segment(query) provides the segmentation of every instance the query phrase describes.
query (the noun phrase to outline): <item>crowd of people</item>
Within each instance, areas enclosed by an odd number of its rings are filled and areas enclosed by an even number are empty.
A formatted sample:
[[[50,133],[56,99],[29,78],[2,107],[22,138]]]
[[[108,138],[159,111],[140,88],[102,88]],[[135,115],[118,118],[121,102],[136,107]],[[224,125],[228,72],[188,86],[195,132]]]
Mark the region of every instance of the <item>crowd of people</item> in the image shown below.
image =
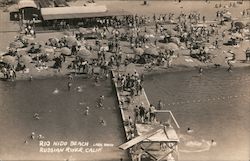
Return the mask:
[[[87,19],[93,27],[89,27],[82,32],[79,27],[80,35],[74,30],[71,36],[67,35],[59,39],[50,39],[44,45],[40,45],[37,50],[34,46],[25,53],[32,57],[33,61],[37,61],[36,66],[46,70],[47,62],[51,61],[49,54],[39,49],[50,47],[57,50],[59,49],[59,54],[54,52],[52,59],[54,62],[53,68],[56,68],[60,72],[65,64],[67,64],[67,70],[72,70],[76,73],[84,73],[92,75],[96,73],[96,68],[100,68],[99,72],[106,78],[110,69],[120,69],[132,63],[146,64],[144,68],[155,66],[171,67],[174,59],[180,56],[179,51],[184,50],[189,51],[190,56],[204,63],[213,63],[212,59],[215,57],[211,54],[212,50],[216,50],[221,48],[227,38],[230,37],[234,40],[239,39],[239,43],[242,41],[242,26],[238,26],[232,19],[226,8],[217,7],[216,18],[217,22],[209,23],[207,17],[198,12],[185,13],[182,10],[180,14],[170,13],[149,16],[143,15],[132,15],[116,17]],[[35,31],[35,23],[33,21],[26,23],[24,35],[36,36]],[[33,45],[20,35],[17,41],[23,44],[23,48],[32,46]],[[86,34],[97,35],[95,42],[84,37]],[[231,21],[231,28],[227,28],[225,24],[227,21]],[[68,49],[70,52],[66,54],[61,51],[64,48]],[[242,15],[248,15],[249,10],[243,10]],[[14,57],[21,56],[17,54],[6,53]],[[74,43],[69,44],[68,40],[69,36]],[[70,25],[67,21],[63,21],[64,26]],[[13,70],[6,70],[11,71],[15,70],[15,65],[11,65]],[[80,55],[82,49],[84,52],[85,56]],[[138,84],[131,88],[138,89]],[[149,49],[154,49],[154,51],[146,52]],[[134,55],[131,58],[131,50]],[[72,32],[66,28],[68,33]],[[222,32],[221,33],[221,28],[225,28]],[[234,43],[231,45],[237,45],[238,43]],[[21,67],[27,67],[26,64]],[[142,49],[139,53],[137,50]],[[129,46],[125,45],[129,42]],[[37,54],[34,58],[34,53]],[[65,63],[70,61],[70,64]],[[137,84],[132,82],[132,85]],[[171,44],[172,46],[166,46]]]

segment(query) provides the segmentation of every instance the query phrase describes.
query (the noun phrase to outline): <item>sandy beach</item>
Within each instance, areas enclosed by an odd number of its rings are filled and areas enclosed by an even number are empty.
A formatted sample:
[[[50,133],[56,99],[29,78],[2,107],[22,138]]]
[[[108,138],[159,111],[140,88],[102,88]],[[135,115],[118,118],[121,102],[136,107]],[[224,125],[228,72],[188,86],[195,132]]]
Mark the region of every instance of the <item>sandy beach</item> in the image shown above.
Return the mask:
[[[75,59],[75,55],[67,55],[60,70],[54,68],[54,59],[44,63],[44,67],[37,67],[36,54],[30,54],[33,60],[25,65],[27,70],[16,72],[16,81],[0,81],[0,120],[1,124],[0,129],[4,135],[0,139],[0,144],[5,146],[0,146],[0,160],[79,160],[94,161],[105,160],[110,161],[124,159],[123,161],[130,160],[126,151],[121,150],[117,147],[126,141],[117,101],[113,99],[116,95],[109,78],[101,77],[96,81],[95,76],[76,72],[68,68]],[[188,48],[181,48],[181,43],[173,57],[171,66],[162,65],[156,65],[149,69],[147,64],[130,63],[127,67],[123,63],[119,69],[126,74],[136,72],[145,74],[145,90],[151,103],[156,105],[159,99],[163,100],[165,109],[173,111],[182,128],[177,131],[181,138],[180,149],[180,160],[239,160],[246,161],[250,158],[249,149],[249,98],[249,74],[250,62],[246,60],[246,50],[250,47],[248,38],[244,38],[238,45],[222,45],[232,36],[228,30],[231,23],[226,21],[225,25],[218,25],[218,34],[211,36],[209,50],[212,61],[204,62],[190,56]],[[250,1],[246,1],[242,4],[238,4],[234,7],[227,7],[235,1],[212,1],[208,3],[201,1],[184,1],[180,3],[173,1],[148,1],[148,5],[143,5],[143,1],[107,1],[97,0],[95,5],[106,5],[109,10],[124,10],[140,16],[148,16],[174,13],[176,17],[181,13],[188,13],[192,12],[204,15],[209,22],[216,23],[216,10],[228,10],[235,21],[250,21],[248,16],[243,17],[241,13],[244,9],[249,9]],[[70,153],[40,153],[39,139],[30,140],[32,132],[43,135],[49,141],[64,141],[69,142],[73,140],[90,142],[91,146],[100,143],[112,144],[112,146],[104,148],[100,152]],[[9,21],[9,13],[0,8],[0,54],[8,51],[8,46],[20,33],[18,23]],[[29,44],[34,43],[40,44],[44,47],[49,38],[61,39],[66,36],[74,36],[78,29],[72,29],[65,31],[37,31],[35,39],[33,36],[21,34],[28,39]],[[195,147],[202,142],[209,143],[213,138],[218,145],[202,151],[195,152],[189,151],[187,144]],[[134,57],[135,54],[128,41],[121,41],[122,62],[128,57]],[[229,65],[226,58],[231,56],[229,51],[235,54],[235,59],[232,64],[232,72],[228,72]],[[104,108],[96,108],[97,100],[100,95],[105,95]],[[95,40],[78,41],[83,46],[96,47]],[[68,3],[72,6],[81,6],[88,2],[77,0]],[[156,48],[165,44],[161,42],[156,45],[152,43],[146,43],[148,48]],[[74,77],[71,90],[68,89],[69,77],[70,73]],[[98,50],[93,50],[90,57],[95,60],[98,56]],[[190,127],[194,130],[194,134],[187,135],[186,130]],[[105,52],[106,59],[110,59],[114,53],[110,52]],[[35,120],[33,115],[38,112],[42,120]],[[217,49],[212,42],[219,38],[219,46]],[[101,45],[107,46],[109,40],[105,39],[101,41]],[[90,115],[86,115],[86,106],[90,106]],[[221,35],[222,31],[228,31],[222,41]],[[173,29],[175,25],[167,24],[167,29]],[[18,6],[14,5],[9,7],[10,12]],[[148,29],[154,30],[155,25],[148,25]],[[221,4],[222,8],[215,8],[215,4]],[[199,73],[199,68],[204,69],[203,73]],[[26,52],[26,47],[18,50]],[[117,71],[117,66],[110,69]],[[153,32],[159,37],[160,33]],[[0,71],[0,78],[4,77]],[[26,81],[32,77],[33,81]],[[99,67],[96,68],[98,76]],[[249,34],[249,26],[246,30]],[[109,32],[107,37],[112,36]],[[17,63],[17,57],[14,62]]]

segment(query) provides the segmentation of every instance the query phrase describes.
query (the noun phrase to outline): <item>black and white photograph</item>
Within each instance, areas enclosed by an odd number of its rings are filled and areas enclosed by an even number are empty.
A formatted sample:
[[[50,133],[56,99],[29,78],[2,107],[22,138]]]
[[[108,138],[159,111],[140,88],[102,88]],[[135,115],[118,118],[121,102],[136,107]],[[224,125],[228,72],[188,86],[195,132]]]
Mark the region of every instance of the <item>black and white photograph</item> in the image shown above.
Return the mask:
[[[250,0],[244,0],[0,0],[0,161],[250,161]]]

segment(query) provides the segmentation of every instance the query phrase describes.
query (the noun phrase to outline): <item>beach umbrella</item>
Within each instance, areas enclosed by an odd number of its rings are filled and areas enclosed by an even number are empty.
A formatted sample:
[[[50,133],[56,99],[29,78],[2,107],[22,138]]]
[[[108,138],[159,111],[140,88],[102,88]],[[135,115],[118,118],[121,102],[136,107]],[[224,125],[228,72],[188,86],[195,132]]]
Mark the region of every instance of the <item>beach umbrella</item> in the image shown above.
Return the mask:
[[[85,48],[83,48],[79,50],[77,54],[77,56],[84,59],[88,58],[92,55],[90,51]]]
[[[134,48],[134,54],[138,55],[142,55],[144,52],[145,51],[141,48]]]
[[[73,36],[70,36],[66,37],[66,42],[69,47],[76,46],[77,46],[77,39]]]
[[[71,50],[69,48],[65,47],[64,47],[60,49],[61,54],[69,56],[71,55]]]
[[[17,55],[20,56],[28,54],[27,53],[27,51],[25,50],[17,50]]]
[[[147,27],[146,32],[148,34],[154,35],[155,33],[156,32],[152,29],[148,29]]]
[[[164,48],[166,50],[172,50],[176,51],[180,49],[179,48],[177,44],[173,43],[169,43],[162,45],[163,47],[161,48]]]
[[[8,55],[6,56],[4,56],[2,60],[2,62],[7,63],[5,64],[13,65],[13,67],[16,63],[15,57]]]
[[[180,44],[180,38],[176,37],[171,37],[170,40],[170,42],[178,44]]]
[[[156,48],[147,48],[144,50],[144,54],[153,55],[154,56],[158,56],[159,54]]]
[[[32,58],[28,55],[22,55],[19,60],[21,60],[19,61],[25,64],[30,64],[28,63],[32,62]]]
[[[85,28],[81,27],[80,29],[79,27],[79,32],[83,34],[90,32]]]
[[[168,29],[166,30],[166,34],[167,34],[171,36],[178,36],[179,35],[178,32],[172,29]]]
[[[121,28],[117,30],[121,33],[127,33],[127,30],[125,28]]]
[[[72,33],[68,31],[64,31],[63,34],[67,36],[72,36]]]
[[[209,53],[209,47],[205,47],[204,50],[205,53]]]
[[[46,46],[42,48],[42,52],[47,54],[54,53],[54,48],[50,46]]]
[[[21,48],[25,45],[20,41],[13,41],[15,42],[11,42],[9,45],[10,48]]]
[[[235,21],[235,25],[234,23],[235,27],[241,28],[239,29],[243,29],[245,26],[246,25],[242,22],[238,22],[240,21],[236,22]]]
[[[55,38],[49,38],[49,41],[52,46],[57,46],[57,45],[59,41],[59,39]]]

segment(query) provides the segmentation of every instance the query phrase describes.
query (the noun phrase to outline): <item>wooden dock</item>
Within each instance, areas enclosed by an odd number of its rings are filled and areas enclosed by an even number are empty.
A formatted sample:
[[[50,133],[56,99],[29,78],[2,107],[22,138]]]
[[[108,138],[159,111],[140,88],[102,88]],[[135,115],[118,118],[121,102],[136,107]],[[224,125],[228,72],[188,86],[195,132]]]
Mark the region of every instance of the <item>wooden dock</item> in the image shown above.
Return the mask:
[[[135,118],[135,107],[138,106],[138,107],[143,103],[147,111],[150,107],[150,103],[148,99],[144,89],[143,88],[140,95],[133,97],[131,103],[124,103],[124,101],[129,94],[129,92],[125,91],[121,91],[117,80],[118,71],[112,71],[113,82],[115,87],[120,110],[123,123],[124,131],[128,142],[119,147],[124,150],[128,149],[132,161],[140,161],[143,154],[148,154],[149,158],[156,161],[171,160],[166,158],[174,153],[175,153],[175,156],[178,156],[178,151],[177,146],[179,139],[173,127],[166,127],[160,124],[152,124],[144,123],[146,124],[138,123],[134,123],[135,127],[133,135],[131,135],[131,128],[128,124],[129,116],[134,122]],[[162,111],[162,109],[159,113],[165,112],[170,116],[178,129],[179,126],[173,115],[171,111],[166,110]],[[168,150],[161,150],[162,143],[166,143],[169,148]],[[120,72],[119,70],[119,74],[127,74],[124,72]],[[151,145],[146,145],[146,149],[143,144],[149,144]],[[177,157],[171,161],[176,160]],[[134,147],[137,147],[135,151]],[[140,146],[139,151],[138,146]]]

